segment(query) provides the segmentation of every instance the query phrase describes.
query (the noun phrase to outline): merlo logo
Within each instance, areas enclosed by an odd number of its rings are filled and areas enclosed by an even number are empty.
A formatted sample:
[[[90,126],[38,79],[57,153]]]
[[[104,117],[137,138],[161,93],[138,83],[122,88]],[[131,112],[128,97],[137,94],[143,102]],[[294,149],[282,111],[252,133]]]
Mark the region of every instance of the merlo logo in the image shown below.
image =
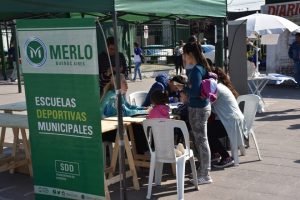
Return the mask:
[[[39,38],[35,37],[30,37],[25,43],[24,49],[27,61],[30,62],[28,63],[34,67],[40,67],[46,62],[47,58],[47,49],[44,43]]]

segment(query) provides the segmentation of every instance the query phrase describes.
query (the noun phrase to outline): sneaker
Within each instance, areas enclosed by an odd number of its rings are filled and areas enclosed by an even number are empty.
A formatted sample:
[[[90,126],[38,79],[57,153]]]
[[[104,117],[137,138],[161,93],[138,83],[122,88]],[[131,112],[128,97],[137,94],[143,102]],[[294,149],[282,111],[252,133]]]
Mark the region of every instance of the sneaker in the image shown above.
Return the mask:
[[[234,165],[234,161],[233,158],[229,157],[228,158],[222,159],[221,160],[218,164],[213,165],[213,167],[221,169],[222,168],[223,168],[227,167],[232,166]]]
[[[198,185],[209,184],[211,184],[213,181],[211,177],[209,176],[203,176],[205,177],[200,177],[197,179],[198,183]]]
[[[216,153],[212,154],[211,158],[211,162],[219,162],[221,159],[221,157],[219,153]]]

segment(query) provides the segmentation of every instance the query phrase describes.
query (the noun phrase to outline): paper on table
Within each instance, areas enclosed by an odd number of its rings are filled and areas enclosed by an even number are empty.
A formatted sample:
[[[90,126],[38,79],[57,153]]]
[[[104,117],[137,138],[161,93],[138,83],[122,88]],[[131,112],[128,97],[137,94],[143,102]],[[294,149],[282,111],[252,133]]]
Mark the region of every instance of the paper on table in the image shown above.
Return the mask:
[[[179,105],[184,104],[181,102],[178,102],[174,103],[170,103],[169,105],[170,109],[178,108]]]
[[[269,34],[265,35],[262,35],[261,40],[261,44],[264,44],[273,45],[278,43],[278,40],[280,35],[278,34]]]

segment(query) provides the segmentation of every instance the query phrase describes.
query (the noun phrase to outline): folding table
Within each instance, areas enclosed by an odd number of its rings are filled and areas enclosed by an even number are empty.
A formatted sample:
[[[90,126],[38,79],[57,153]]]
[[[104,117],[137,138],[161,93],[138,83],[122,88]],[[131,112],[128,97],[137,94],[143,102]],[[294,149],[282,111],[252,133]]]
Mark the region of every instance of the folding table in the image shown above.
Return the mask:
[[[0,172],[3,171],[10,170],[12,173],[15,168],[25,165],[28,165],[29,172],[32,177],[32,171],[31,156],[29,144],[26,133],[25,129],[28,129],[28,120],[27,115],[19,115],[7,113],[0,113],[0,128],[6,127],[11,128],[13,129],[14,139],[13,143],[12,152],[10,156],[9,157],[5,157],[1,159],[0,166]],[[19,149],[18,144],[19,146],[19,130],[21,130],[22,140],[23,146],[25,153],[25,157],[24,159],[20,159],[18,155]],[[0,143],[0,151],[1,149],[0,156],[3,150],[3,143]],[[3,135],[1,135],[1,141],[4,140]]]
[[[259,96],[262,102],[260,104],[258,112],[264,112],[264,108],[265,104],[264,100],[261,94],[267,84],[274,84],[278,85],[283,83],[286,81],[291,81],[295,83],[297,83],[293,77],[275,73],[270,73],[268,74],[260,74],[252,77],[248,77],[248,86],[251,92],[251,93],[255,94]]]
[[[22,101],[20,102],[12,103],[0,105],[0,110],[4,111],[4,113],[8,113],[12,114],[14,112],[20,112],[25,111],[27,110],[26,106],[26,102]],[[0,135],[0,154],[1,154],[3,149],[5,136],[6,131],[6,127],[2,127]]]
[[[124,135],[124,140],[125,150],[127,157],[130,171],[126,172],[126,177],[131,176],[133,177],[133,183],[134,189],[139,190],[140,188],[137,175],[132,152],[130,146],[128,137],[126,131]],[[107,185],[109,185],[119,181],[119,176],[117,176],[113,177],[113,173],[115,172],[116,168],[117,160],[119,153],[119,138],[118,134],[116,135],[115,144],[113,150],[112,160],[111,161],[110,167],[106,169],[106,173],[107,171],[109,174],[109,178],[105,181],[107,181]],[[109,131],[113,130],[117,130],[118,125],[118,121],[106,120],[101,120],[102,135]],[[131,124],[128,122],[124,122],[125,129]]]

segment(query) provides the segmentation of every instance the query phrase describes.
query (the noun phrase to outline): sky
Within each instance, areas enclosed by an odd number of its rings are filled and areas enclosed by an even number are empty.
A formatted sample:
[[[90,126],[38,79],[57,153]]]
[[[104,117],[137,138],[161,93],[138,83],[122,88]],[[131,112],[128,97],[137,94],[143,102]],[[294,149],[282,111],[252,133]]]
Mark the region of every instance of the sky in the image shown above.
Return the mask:
[[[228,11],[233,12],[247,11],[254,10],[260,10],[260,6],[265,4],[265,0],[227,0],[228,7]]]

